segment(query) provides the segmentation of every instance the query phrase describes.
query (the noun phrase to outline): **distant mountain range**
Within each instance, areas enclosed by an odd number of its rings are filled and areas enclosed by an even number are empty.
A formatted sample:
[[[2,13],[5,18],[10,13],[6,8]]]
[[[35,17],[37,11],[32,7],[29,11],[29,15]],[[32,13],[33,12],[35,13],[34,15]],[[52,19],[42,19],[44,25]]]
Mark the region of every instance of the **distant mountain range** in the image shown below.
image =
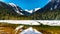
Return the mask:
[[[0,8],[1,6],[5,7],[5,8],[10,10],[10,9],[14,12],[20,15],[26,15],[29,14],[27,15],[31,14],[27,12],[28,11],[25,11],[18,6],[13,3],[8,3],[8,4],[0,1]]]
[[[52,11],[53,12],[53,11],[55,12],[55,11],[60,11],[60,0],[52,0],[47,5],[42,8],[35,9],[31,10],[31,13],[28,11],[22,9],[22,8],[16,5],[14,3],[5,3],[0,1],[0,14],[4,13],[3,14],[10,14],[15,16],[16,15],[20,16],[20,15],[23,15],[23,16],[33,16],[33,20],[35,18],[36,19],[38,18],[38,19],[41,19],[42,17],[41,15],[44,15],[44,13],[47,13],[48,12],[49,13],[49,11]],[[58,12],[59,14],[60,12]],[[43,19],[45,19],[45,17]],[[43,14],[40,14],[43,13]],[[56,18],[53,18],[56,19]],[[34,15],[36,15],[34,16]],[[38,16],[38,15],[40,15]],[[39,16],[41,16],[39,17]],[[35,16],[36,16],[36,17]],[[55,17],[56,17],[56,16]],[[40,18],[41,17],[41,18]]]
[[[60,0],[51,0],[48,4],[39,10],[38,11],[35,11],[37,9],[35,9],[31,12],[34,13],[34,12],[38,12],[39,11],[39,12],[43,12],[49,10],[59,9],[60,7]],[[28,15],[32,13],[30,13],[29,12],[24,10],[18,6],[13,3],[7,3],[9,4],[2,2],[0,2],[0,7],[1,5],[6,6],[6,8],[10,9],[10,8],[16,12],[17,13],[21,15]]]
[[[56,9],[60,9],[60,0],[51,0],[47,5],[35,12],[39,12],[50,11],[48,10],[52,11]]]
[[[60,0],[51,0],[47,5],[33,13],[34,15],[35,19],[36,19],[40,20],[38,19],[46,20],[50,20],[59,19],[60,20],[59,16],[60,18],[59,13],[60,15]],[[39,16],[35,17],[37,14]]]

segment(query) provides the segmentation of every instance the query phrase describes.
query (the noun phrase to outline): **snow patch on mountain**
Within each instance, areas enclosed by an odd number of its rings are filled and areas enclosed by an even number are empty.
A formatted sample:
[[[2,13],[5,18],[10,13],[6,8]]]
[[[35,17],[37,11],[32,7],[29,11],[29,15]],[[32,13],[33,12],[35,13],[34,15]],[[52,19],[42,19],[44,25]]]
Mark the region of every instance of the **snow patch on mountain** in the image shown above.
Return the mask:
[[[28,10],[26,9],[24,10],[30,13],[34,12],[32,11],[34,10]]]
[[[35,8],[35,11],[39,10],[41,8]]]
[[[59,8],[60,4],[60,0],[51,0],[52,3],[50,3],[54,5],[51,6],[51,10]]]
[[[26,9],[24,10],[30,13],[36,12],[36,11],[40,9],[41,8],[36,8],[32,10],[28,10]]]
[[[11,5],[15,11],[16,12],[21,15],[25,15],[21,13],[17,7],[18,6],[13,3],[9,3],[10,7]],[[22,10],[21,9],[21,11],[22,11]]]
[[[11,7],[15,7],[18,6],[13,3],[9,3],[9,5],[13,6]]]
[[[11,5],[18,14],[25,15],[23,14],[18,10],[17,5],[16,5],[13,3],[9,3],[9,5]],[[25,9],[26,12],[31,13],[35,12],[41,8],[36,8],[32,10],[29,10]],[[21,9],[21,11],[22,11],[22,10]]]

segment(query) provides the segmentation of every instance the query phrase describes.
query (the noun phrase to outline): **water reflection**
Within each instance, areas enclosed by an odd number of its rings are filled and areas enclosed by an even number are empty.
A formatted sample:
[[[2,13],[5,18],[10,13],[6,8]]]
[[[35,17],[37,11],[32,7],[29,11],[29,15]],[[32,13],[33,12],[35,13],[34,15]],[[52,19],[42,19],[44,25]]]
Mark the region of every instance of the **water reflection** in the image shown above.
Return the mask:
[[[20,34],[43,34],[41,32],[37,31],[38,30],[31,28],[33,27],[29,27],[29,28],[21,32]]]

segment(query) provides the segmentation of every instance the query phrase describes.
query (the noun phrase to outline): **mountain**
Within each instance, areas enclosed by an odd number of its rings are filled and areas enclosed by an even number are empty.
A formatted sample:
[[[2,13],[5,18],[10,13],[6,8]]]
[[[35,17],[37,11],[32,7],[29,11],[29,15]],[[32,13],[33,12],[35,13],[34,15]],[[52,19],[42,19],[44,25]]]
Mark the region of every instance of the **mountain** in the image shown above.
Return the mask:
[[[18,6],[13,3],[9,3],[9,5],[13,8],[15,12],[21,15],[29,16],[30,14],[30,13],[24,10]]]
[[[1,15],[0,20],[3,19],[1,20],[10,19],[12,18],[13,20],[15,16],[15,18],[21,15],[23,14],[19,14],[14,10],[17,10],[16,7],[12,7],[11,4],[8,4],[0,1],[0,17]]]
[[[42,8],[33,13],[33,14],[35,18],[35,19],[40,20],[56,20],[54,19],[60,20],[59,16],[60,18],[59,13],[60,15],[60,0],[51,0],[49,3]]]
[[[8,4],[10,8],[11,7],[17,14],[23,15],[20,11],[19,13],[19,9],[22,10],[20,7],[18,10],[18,6],[13,3],[10,3]]]
[[[8,14],[8,13],[13,15],[17,14],[14,10],[10,5],[0,1],[0,13],[3,12],[2,15],[3,13]]]
[[[35,12],[42,12],[51,10],[51,11],[56,9],[60,9],[60,0],[51,0],[47,5]]]
[[[28,15],[29,13],[25,11],[18,6],[13,3],[8,3],[8,4],[0,1],[0,8],[2,6],[6,8],[6,9],[13,10],[11,11],[17,13],[15,14],[24,15]]]
[[[0,19],[17,19],[21,20],[19,19],[24,20],[60,20],[60,0],[51,0],[49,3],[42,8],[37,8],[32,10],[28,12],[29,11],[24,10],[20,7],[16,5],[13,3],[8,3],[8,4],[0,1],[0,17],[1,15]]]
[[[8,3],[8,4],[4,2],[1,2],[0,0],[0,17],[1,15],[0,20],[3,19],[1,20],[10,19],[21,19],[22,17],[22,19],[27,16],[31,14],[29,13],[26,11],[25,11],[18,6],[13,3]],[[24,16],[24,17],[23,18],[23,16]]]

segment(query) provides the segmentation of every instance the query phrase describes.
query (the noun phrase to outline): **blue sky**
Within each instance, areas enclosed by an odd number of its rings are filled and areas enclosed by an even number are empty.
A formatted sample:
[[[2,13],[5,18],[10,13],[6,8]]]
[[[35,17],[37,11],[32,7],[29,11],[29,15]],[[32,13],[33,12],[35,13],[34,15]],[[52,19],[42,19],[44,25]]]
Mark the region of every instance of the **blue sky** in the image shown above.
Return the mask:
[[[23,9],[26,9],[31,10],[37,8],[41,8],[45,6],[49,1],[50,0],[0,0],[1,1],[8,3],[13,3],[17,5]]]

